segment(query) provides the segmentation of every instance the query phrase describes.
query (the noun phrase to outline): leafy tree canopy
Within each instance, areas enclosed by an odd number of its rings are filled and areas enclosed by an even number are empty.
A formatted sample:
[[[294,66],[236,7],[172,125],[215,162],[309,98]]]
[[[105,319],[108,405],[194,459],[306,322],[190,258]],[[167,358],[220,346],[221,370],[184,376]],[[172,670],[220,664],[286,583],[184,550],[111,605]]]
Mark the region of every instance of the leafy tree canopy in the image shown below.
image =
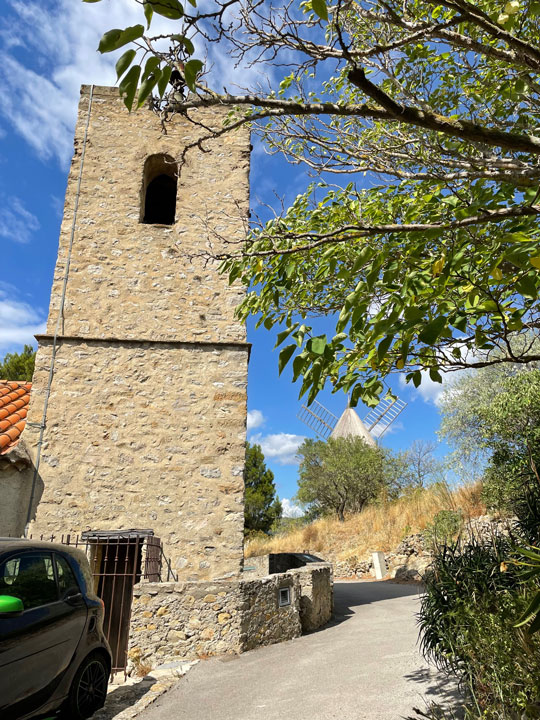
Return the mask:
[[[521,373],[526,373],[528,378],[531,370],[540,369],[540,362],[535,361],[526,364],[504,363],[485,367],[474,371],[468,370],[450,378],[439,402],[441,421],[439,436],[455,448],[452,458],[453,463],[476,468],[476,472],[481,471],[485,462],[492,432],[492,424],[490,417],[492,410],[492,401],[505,389],[507,380]],[[540,347],[540,342],[530,337],[526,337],[522,340],[536,352]],[[521,350],[519,346],[512,350],[517,356]]]
[[[324,513],[335,512],[340,520],[344,521],[346,512],[359,512],[371,501],[380,495],[383,490],[394,487],[397,480],[394,464],[388,452],[382,448],[369,446],[362,438],[353,437],[330,438],[325,442],[318,440],[306,439],[297,452],[300,459],[297,499],[302,503],[314,507]]]
[[[540,486],[540,370],[537,362],[528,366],[521,366],[520,371],[510,365],[485,368],[473,374],[466,374],[444,393],[441,405],[442,420],[440,433],[457,447],[455,456],[464,460],[484,458],[484,493],[488,504],[497,509],[508,510],[521,514],[517,504],[521,504],[528,488]]]
[[[11,380],[31,381],[33,376],[36,353],[31,345],[25,345],[22,353],[7,353],[0,365],[0,379]]]
[[[121,94],[131,109],[139,86],[139,106],[155,93],[153,104],[165,122],[177,112],[195,118],[196,108],[213,105],[230,109],[222,128],[201,131],[213,138],[247,123],[262,136],[269,150],[310,168],[315,180],[288,209],[267,222],[255,223],[246,241],[220,255],[223,270],[247,287],[247,295],[239,310],[240,317],[256,316],[265,327],[285,327],[277,342],[289,341],[280,353],[280,369],[293,359],[293,373],[310,402],[327,381],[350,393],[353,407],[359,399],[375,405],[389,374],[402,373],[417,386],[425,373],[438,382],[442,371],[540,359],[537,349],[523,342],[517,355],[510,338],[538,334],[540,275],[539,212],[540,3],[536,0],[479,1],[457,0],[288,0],[277,6],[258,0],[214,0],[199,6],[196,0],[143,0],[140,25],[106,32],[99,49],[108,52],[132,44],[117,63]],[[269,68],[268,82],[231,95],[196,55],[211,54],[213,42],[240,64]],[[171,19],[170,36],[154,37],[150,31],[153,12]],[[328,336],[319,334],[316,317],[336,318],[335,331]]]
[[[251,531],[268,532],[272,526],[282,516],[282,506],[276,495],[273,472],[266,468],[262,451],[260,445],[252,445],[248,442],[246,446],[246,457],[244,473],[245,491],[245,532]]]

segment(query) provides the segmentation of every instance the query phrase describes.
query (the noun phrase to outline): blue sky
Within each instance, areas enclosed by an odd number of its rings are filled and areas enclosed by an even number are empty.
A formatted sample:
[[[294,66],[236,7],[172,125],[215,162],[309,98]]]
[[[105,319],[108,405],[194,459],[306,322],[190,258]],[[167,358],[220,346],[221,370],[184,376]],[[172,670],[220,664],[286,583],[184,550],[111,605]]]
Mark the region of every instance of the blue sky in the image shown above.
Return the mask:
[[[0,357],[33,341],[33,335],[43,330],[48,308],[67,175],[72,151],[72,139],[80,83],[114,84],[114,56],[100,56],[95,49],[104,30],[140,22],[140,11],[132,0],[110,0],[88,5],[76,0],[2,0],[0,14],[0,244]],[[299,386],[293,386],[288,369],[278,378],[274,334],[262,329],[255,331],[251,323],[248,329],[253,348],[249,374],[249,439],[259,442],[274,473],[279,496],[290,500],[296,491],[295,451],[305,435],[313,435],[296,416],[301,404],[297,399]],[[393,387],[409,405],[381,442],[394,450],[406,449],[414,439],[433,440],[440,421],[436,403],[442,387],[428,380],[418,389],[404,387],[397,377]],[[304,189],[308,179],[301,167],[287,165],[282,159],[266,155],[257,143],[252,157],[251,192],[255,212],[260,202],[276,203],[275,193],[287,202]],[[217,54],[212,58],[229,90],[233,90],[237,73],[225,56]],[[346,396],[322,392],[318,400],[338,416],[346,406]],[[242,83],[257,81],[256,70],[242,70]],[[361,417],[368,409],[358,408]]]

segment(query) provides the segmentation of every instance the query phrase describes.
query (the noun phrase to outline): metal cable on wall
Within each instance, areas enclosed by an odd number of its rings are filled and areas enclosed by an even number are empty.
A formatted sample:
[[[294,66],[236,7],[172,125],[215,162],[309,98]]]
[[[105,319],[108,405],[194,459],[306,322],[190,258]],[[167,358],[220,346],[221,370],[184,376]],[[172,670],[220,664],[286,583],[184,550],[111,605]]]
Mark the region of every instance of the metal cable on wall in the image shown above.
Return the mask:
[[[59,310],[53,340],[49,374],[45,393],[42,417],[39,427],[40,429],[36,453],[30,498],[28,506],[24,536],[28,536],[30,523],[32,519],[32,512],[39,469],[49,401],[54,373],[57,348],[57,341],[64,312],[66,294],[77,216],[84,163],[92,104],[93,100],[94,85],[90,85],[90,91],[87,115],[75,198],[72,223],[65,268]]]

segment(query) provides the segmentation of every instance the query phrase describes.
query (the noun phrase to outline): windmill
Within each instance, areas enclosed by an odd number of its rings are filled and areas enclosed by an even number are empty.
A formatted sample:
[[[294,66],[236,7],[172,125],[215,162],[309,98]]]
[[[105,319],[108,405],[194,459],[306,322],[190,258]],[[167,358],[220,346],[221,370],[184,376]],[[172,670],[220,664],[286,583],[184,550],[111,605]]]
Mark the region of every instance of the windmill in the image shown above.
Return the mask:
[[[396,397],[387,396],[361,420],[355,410],[348,406],[339,418],[315,400],[310,407],[303,405],[297,417],[324,440],[330,438],[355,436],[362,437],[370,446],[376,446],[376,441],[371,433],[376,426],[380,429],[377,435],[379,439],[396,419],[406,406],[406,402]]]

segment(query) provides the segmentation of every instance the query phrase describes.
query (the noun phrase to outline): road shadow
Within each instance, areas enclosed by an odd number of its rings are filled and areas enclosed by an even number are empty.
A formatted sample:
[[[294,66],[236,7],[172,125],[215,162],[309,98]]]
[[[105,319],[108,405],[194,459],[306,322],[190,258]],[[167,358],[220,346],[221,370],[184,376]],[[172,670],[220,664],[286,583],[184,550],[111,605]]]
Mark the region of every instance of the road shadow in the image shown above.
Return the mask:
[[[100,710],[92,716],[92,720],[111,720],[124,710],[132,707],[148,693],[157,680],[153,679],[144,680],[132,685],[124,685],[114,686],[109,690],[104,708]]]
[[[457,681],[452,677],[443,672],[425,667],[416,669],[403,676],[409,682],[416,682],[421,686],[420,690],[425,706],[418,708],[419,712],[410,716],[407,720],[413,720],[426,717],[433,718],[444,718],[444,720],[461,720],[464,716],[464,706],[466,698],[458,686]]]
[[[406,596],[419,596],[422,591],[422,586],[418,584],[399,583],[394,581],[360,580],[356,581],[334,582],[334,611],[332,620],[323,627],[327,628],[345,621],[354,615],[357,608],[365,605]]]

